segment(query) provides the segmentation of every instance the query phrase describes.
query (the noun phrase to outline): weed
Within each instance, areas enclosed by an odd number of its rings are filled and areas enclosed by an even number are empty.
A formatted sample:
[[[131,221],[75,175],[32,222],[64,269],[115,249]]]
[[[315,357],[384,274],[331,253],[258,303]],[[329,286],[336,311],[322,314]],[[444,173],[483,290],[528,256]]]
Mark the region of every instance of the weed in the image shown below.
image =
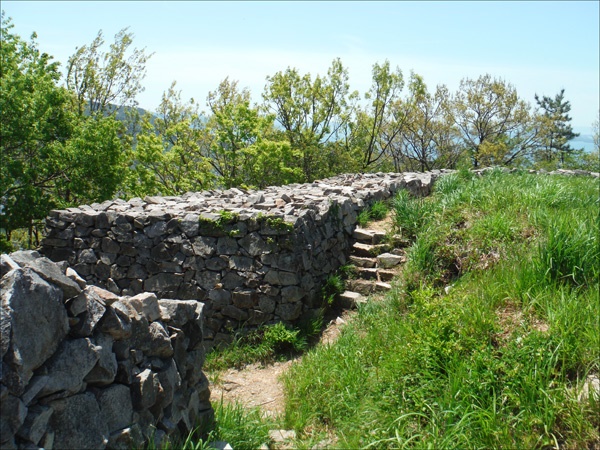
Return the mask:
[[[276,230],[289,232],[293,230],[294,226],[292,223],[286,222],[283,218],[279,217],[271,216],[266,216],[266,224],[271,228]]]
[[[371,205],[371,206],[360,211],[357,217],[357,222],[359,226],[364,227],[371,221],[384,219],[387,215],[389,211],[388,205],[382,201],[377,201]]]
[[[345,283],[343,279],[338,273],[334,275],[330,275],[326,280],[321,290],[321,294],[326,305],[331,306],[334,302],[336,297],[340,294],[344,292],[345,288]]]

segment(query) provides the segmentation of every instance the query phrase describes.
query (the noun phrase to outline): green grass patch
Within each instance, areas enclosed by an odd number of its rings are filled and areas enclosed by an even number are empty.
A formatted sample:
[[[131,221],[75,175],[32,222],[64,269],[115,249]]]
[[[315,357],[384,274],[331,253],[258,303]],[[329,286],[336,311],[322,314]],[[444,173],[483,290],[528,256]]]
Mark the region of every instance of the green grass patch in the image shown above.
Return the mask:
[[[480,178],[462,172],[439,180],[430,199],[414,199],[402,194],[393,202],[396,225],[402,234],[413,239],[400,283],[384,301],[359,307],[357,318],[347,325],[335,344],[313,348],[285,376],[286,424],[308,440],[319,433],[335,431],[342,448],[588,448],[600,440],[600,401],[577,398],[586,376],[600,373],[599,231],[598,185],[595,179],[492,172]]]
[[[381,201],[376,201],[369,207],[365,208],[359,213],[357,218],[357,222],[359,226],[364,227],[370,222],[376,220],[380,220],[384,219],[387,215],[389,211],[389,207],[385,202]]]
[[[317,328],[320,330],[322,316],[317,316],[301,324],[302,328],[297,328],[281,323],[266,325],[242,335],[237,336],[233,343],[223,347],[214,349],[208,353],[204,365],[204,371],[211,372],[223,370],[234,367],[239,368],[251,363],[260,362],[264,364],[283,359],[287,359],[307,348],[309,338],[315,333]]]

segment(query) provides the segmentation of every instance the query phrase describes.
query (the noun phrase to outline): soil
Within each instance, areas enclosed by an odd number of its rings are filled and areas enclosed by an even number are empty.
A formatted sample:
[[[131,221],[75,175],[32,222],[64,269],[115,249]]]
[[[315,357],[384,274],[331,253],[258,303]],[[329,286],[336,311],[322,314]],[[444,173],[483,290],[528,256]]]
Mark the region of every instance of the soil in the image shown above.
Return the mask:
[[[263,413],[269,416],[278,416],[284,414],[284,402],[283,385],[281,381],[281,375],[289,369],[292,364],[300,361],[301,357],[283,362],[277,362],[266,365],[259,363],[250,364],[240,369],[230,369],[219,374],[215,380],[211,380],[211,402],[216,405],[222,400],[226,402],[237,402],[249,408],[259,407]],[[340,334],[343,327],[356,312],[352,310],[332,311],[328,316],[328,323],[321,335],[318,345],[326,345],[334,342]]]

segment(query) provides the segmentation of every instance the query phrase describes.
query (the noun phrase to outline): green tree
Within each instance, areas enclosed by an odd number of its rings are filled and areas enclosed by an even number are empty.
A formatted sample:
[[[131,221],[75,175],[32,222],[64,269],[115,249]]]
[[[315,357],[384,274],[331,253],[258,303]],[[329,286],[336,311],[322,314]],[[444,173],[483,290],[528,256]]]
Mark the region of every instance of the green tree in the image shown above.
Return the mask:
[[[73,123],[74,128],[72,135],[63,148],[61,158],[64,169],[64,176],[56,180],[56,192],[58,205],[64,207],[103,201],[114,197],[121,188],[129,170],[130,156],[123,134],[124,126],[114,116],[95,119],[87,118],[74,118]]]
[[[37,221],[42,219],[57,202],[54,192],[55,181],[65,176],[62,158],[64,147],[73,130],[72,116],[68,109],[70,98],[68,91],[57,85],[60,75],[57,62],[53,62],[50,56],[38,50],[35,32],[28,43],[12,32],[13,26],[10,19],[6,19],[3,12],[2,19],[0,53],[1,57],[0,74],[0,147],[2,151],[2,162],[0,170],[0,198],[1,204],[0,225],[9,241],[12,230],[19,228],[27,228],[31,246]]]
[[[575,150],[569,145],[569,141],[580,135],[574,132],[570,124],[571,118],[569,115],[571,108],[570,102],[564,99],[564,88],[553,98],[545,96],[540,98],[536,93],[535,98],[537,104],[542,110],[541,144],[537,154],[538,158],[548,163],[559,160],[561,167],[565,165],[565,158],[569,155],[573,154]]]
[[[372,70],[372,85],[370,89],[365,95],[368,105],[358,109],[352,132],[352,147],[361,149],[362,171],[383,161],[385,156],[389,156],[392,149],[399,139],[406,116],[401,106],[400,94],[404,86],[403,76],[399,68],[391,70],[389,60],[381,64],[375,63]]]
[[[457,144],[457,134],[448,111],[448,104],[451,97],[446,86],[438,85],[434,94],[429,93],[421,75],[412,73],[408,85],[409,95],[402,105],[406,119],[402,128],[400,139],[403,144],[393,151],[396,171],[415,170],[426,171],[438,168],[449,168],[454,167],[461,153]]]
[[[123,125],[112,117],[82,118],[73,109],[73,94],[58,84],[60,79],[59,64],[38,50],[35,33],[29,43],[12,33],[13,25],[2,17],[0,108],[2,161],[0,173],[0,197],[2,204],[0,224],[8,240],[12,231],[19,228],[27,228],[30,246],[37,235],[37,226],[52,208],[105,200],[116,193],[126,170],[127,158],[122,138]]]
[[[351,110],[351,102],[356,96],[349,93],[348,73],[338,58],[333,61],[325,77],[317,75],[313,81],[309,73],[301,77],[297,69],[288,68],[285,72],[279,72],[268,78],[263,96],[267,109],[275,114],[276,120],[281,126],[293,150],[301,154],[298,166],[302,169],[305,181],[311,181],[317,178],[328,175],[323,169],[329,167],[323,162],[326,156],[323,150],[326,144],[337,140],[341,131],[349,121]]]
[[[164,93],[156,115],[146,114],[141,120],[141,129],[136,138],[136,146],[133,152],[133,166],[127,181],[128,194],[142,197],[146,195],[179,195],[189,191],[199,191],[213,186],[214,178],[209,159],[205,156],[209,141],[204,121],[201,117],[196,103],[192,98],[186,103],[181,102],[181,92],[175,89],[177,83],[173,82],[168,90]]]
[[[461,80],[459,88],[452,102],[452,111],[454,119],[464,145],[471,155],[473,166],[477,168],[481,161],[494,164],[507,164],[531,149],[532,137],[534,130],[531,126],[531,118],[529,112],[529,105],[518,97],[516,90],[511,84],[499,79],[494,79],[487,73],[476,80],[466,78]]]
[[[245,186],[264,187],[270,184],[284,184],[299,180],[301,171],[294,167],[295,158],[289,142],[278,139],[273,128],[275,115],[261,115],[259,108],[250,106],[250,93],[247,89],[239,90],[237,81],[225,79],[216,90],[209,93],[207,100],[210,112],[206,125],[207,133],[210,137],[210,143],[207,148],[210,163],[219,176],[219,184],[227,188],[235,186]]]
[[[145,89],[141,83],[146,74],[146,63],[153,54],[146,54],[145,49],[134,48],[129,53],[129,48],[133,42],[133,35],[125,28],[117,33],[108,51],[101,50],[105,43],[101,29],[91,44],[77,48],[75,53],[68,59],[66,83],[68,88],[75,93],[75,108],[80,116],[100,112],[104,114],[116,112],[120,108],[124,106],[133,106],[137,104],[134,98]]]

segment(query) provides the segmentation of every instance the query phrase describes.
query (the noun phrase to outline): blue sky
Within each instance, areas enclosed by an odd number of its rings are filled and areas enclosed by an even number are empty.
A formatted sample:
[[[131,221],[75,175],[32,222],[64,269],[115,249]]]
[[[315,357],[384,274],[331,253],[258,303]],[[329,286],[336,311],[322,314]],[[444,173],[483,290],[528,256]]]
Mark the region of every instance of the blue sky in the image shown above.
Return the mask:
[[[476,78],[486,72],[512,83],[521,97],[534,104],[534,94],[553,96],[563,88],[572,108],[573,126],[588,128],[598,115],[600,94],[599,55],[599,1],[468,2],[363,2],[359,1],[259,2],[142,2],[30,2],[3,0],[2,8],[15,24],[15,32],[25,38],[37,31],[40,48],[65,65],[74,48],[91,42],[99,30],[103,30],[107,43],[121,28],[128,27],[135,34],[134,45],[155,53],[147,65],[146,91],[138,97],[141,106],[151,110],[157,106],[163,93],[175,79],[184,99],[193,97],[203,105],[209,91],[216,89],[220,81],[227,77],[250,89],[255,101],[260,101],[266,77],[289,66],[298,68],[302,73],[324,74],[334,58],[339,57],[349,71],[351,88],[363,93],[370,87],[372,65],[387,59],[407,76],[413,70],[423,76],[431,90],[440,82],[455,90],[463,77]]]

